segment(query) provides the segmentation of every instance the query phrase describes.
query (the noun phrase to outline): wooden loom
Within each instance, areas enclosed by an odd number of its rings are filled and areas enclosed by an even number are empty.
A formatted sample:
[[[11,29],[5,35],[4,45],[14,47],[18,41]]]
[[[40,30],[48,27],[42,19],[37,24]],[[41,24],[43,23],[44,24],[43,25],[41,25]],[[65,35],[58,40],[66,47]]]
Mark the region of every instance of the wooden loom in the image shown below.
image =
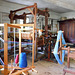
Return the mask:
[[[11,9],[9,16],[10,20],[10,23],[13,23],[13,21],[19,19],[23,19],[24,21],[24,25],[26,22],[26,16],[29,15],[33,15],[34,17],[34,21],[35,27],[36,29],[36,18],[37,14],[40,15],[45,16],[45,29],[46,33],[48,33],[47,29],[48,31],[48,17],[50,16],[48,12],[48,9],[46,7],[45,10],[41,10],[37,8],[37,3],[33,3],[35,4],[31,6],[29,6],[15,10],[12,11]],[[26,9],[27,9],[31,12],[29,13],[25,13],[25,12],[21,15],[19,15],[15,14],[19,11],[25,10]],[[33,10],[30,9],[33,8]]]
[[[33,28],[33,40],[32,45],[33,43],[32,48],[32,66],[25,68],[24,69],[20,68],[17,66],[18,67],[13,67],[13,68],[17,69],[22,69],[22,70],[16,72],[9,75],[18,75],[22,73],[23,72],[27,72],[29,70],[35,70],[32,68],[35,68],[34,63],[34,24],[10,24],[4,23],[4,63],[4,67],[3,66],[3,65],[0,65],[0,69],[1,68],[5,68],[4,69],[4,75],[8,75],[8,73],[12,70],[7,70],[12,68],[11,66],[8,66],[8,27],[15,28],[19,28],[19,56],[21,53],[21,26],[32,26]]]
[[[45,33],[47,37],[48,31],[48,19],[49,15],[47,7],[45,10],[41,10],[37,8],[37,3],[34,3],[34,5],[29,6],[19,9],[11,11],[10,12],[9,16],[10,20],[10,23],[13,23],[13,21],[19,19],[23,19],[24,20],[24,24],[26,24],[26,16],[29,15],[33,15],[34,17],[34,24],[35,30],[39,30],[37,29],[36,28],[36,18],[37,14],[40,15],[45,16]],[[16,12],[23,10],[25,9],[27,9],[31,12],[29,13],[25,13],[25,12],[21,15],[17,15]],[[36,48],[37,44],[37,38],[35,38],[35,51],[36,49],[35,54],[35,59],[37,59],[37,46]],[[32,11],[31,9],[32,7]],[[44,45],[43,43],[42,45]],[[30,38],[29,37],[29,39],[30,39]]]

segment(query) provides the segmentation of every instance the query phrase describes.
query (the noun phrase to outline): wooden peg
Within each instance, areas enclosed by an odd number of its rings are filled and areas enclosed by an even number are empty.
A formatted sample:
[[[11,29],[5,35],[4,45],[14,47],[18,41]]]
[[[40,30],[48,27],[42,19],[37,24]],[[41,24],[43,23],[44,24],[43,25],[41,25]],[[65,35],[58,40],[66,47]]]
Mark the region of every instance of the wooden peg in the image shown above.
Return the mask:
[[[12,58],[11,60],[11,69],[13,69]]]
[[[39,72],[37,71],[36,70],[32,68],[32,71],[36,72],[37,73]]]

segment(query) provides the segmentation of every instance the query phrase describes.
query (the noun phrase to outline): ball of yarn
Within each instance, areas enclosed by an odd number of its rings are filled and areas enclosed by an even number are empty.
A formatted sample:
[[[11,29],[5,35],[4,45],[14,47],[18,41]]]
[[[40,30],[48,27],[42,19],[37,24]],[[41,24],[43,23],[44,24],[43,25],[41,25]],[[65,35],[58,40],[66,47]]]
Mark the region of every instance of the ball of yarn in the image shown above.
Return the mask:
[[[24,68],[27,67],[27,61],[26,52],[25,54],[24,52],[20,54],[19,65],[20,68]]]

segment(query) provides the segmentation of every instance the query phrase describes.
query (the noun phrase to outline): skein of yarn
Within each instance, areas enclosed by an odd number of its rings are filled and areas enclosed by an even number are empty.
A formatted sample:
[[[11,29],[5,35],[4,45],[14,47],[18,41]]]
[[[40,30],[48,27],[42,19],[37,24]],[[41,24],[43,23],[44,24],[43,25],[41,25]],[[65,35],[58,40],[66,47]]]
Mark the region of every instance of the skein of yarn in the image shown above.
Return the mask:
[[[19,55],[17,53],[15,61],[16,65],[19,61]]]
[[[24,52],[20,54],[19,65],[20,68],[24,68],[27,67],[27,61],[26,52],[25,54]]]

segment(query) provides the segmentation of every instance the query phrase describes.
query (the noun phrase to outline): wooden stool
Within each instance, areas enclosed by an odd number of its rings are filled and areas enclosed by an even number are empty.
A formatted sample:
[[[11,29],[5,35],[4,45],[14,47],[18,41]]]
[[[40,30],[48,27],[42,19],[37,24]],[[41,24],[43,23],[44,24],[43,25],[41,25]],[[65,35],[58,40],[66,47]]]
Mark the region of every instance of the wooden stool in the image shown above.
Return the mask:
[[[68,73],[75,74],[75,68],[71,67],[70,68],[66,67],[62,70],[64,71],[63,75],[67,74],[65,73],[67,72]]]

